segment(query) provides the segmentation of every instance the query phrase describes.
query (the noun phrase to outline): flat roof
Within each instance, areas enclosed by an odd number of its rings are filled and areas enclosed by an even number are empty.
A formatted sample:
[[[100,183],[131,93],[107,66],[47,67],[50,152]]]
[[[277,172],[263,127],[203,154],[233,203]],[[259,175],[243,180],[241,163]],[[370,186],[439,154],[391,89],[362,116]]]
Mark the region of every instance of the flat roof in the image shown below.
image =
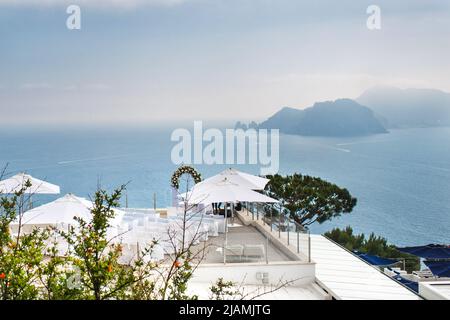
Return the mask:
[[[337,299],[348,300],[417,300],[421,298],[416,294],[370,265],[342,247],[332,241],[321,235],[311,235],[311,255],[312,259],[316,264],[316,278],[318,283],[326,290]]]

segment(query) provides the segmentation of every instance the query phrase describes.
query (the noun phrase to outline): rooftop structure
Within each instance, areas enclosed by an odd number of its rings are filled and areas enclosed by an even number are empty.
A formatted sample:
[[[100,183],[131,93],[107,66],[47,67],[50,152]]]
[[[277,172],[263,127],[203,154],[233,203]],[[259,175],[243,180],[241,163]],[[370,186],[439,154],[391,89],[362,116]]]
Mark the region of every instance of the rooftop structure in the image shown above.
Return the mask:
[[[395,281],[342,247],[321,235],[311,235],[311,259],[316,262],[316,276],[317,282],[335,298],[345,300],[355,299],[386,300],[416,300],[421,298],[405,287]]]
[[[352,253],[326,238],[320,235],[310,235],[300,234],[297,239],[297,234],[271,230],[270,226],[244,209],[236,215],[237,223],[243,226],[236,226],[229,229],[228,243],[232,248],[236,245],[259,245],[267,250],[267,256],[249,259],[241,252],[242,257],[231,254],[229,260],[225,265],[222,261],[222,251],[217,249],[222,245],[221,238],[212,238],[217,248],[207,254],[204,262],[196,272],[196,276],[191,282],[191,290],[203,297],[216,280],[221,277],[225,280],[237,283],[243,292],[251,292],[255,295],[267,292],[259,297],[266,299],[337,299],[341,300],[359,299],[370,299],[417,300],[421,299],[418,295],[370,265]],[[284,280],[286,285],[272,291]]]
[[[218,182],[211,181],[196,190],[186,194],[195,198],[193,209],[175,207],[163,209],[136,209],[124,208],[118,211],[118,220],[108,230],[109,236],[124,246],[124,263],[132,261],[139,249],[154,240],[158,240],[149,259],[155,261],[164,261],[186,244],[185,240],[201,252],[200,264],[196,267],[188,287],[191,294],[195,294],[201,299],[209,299],[210,289],[220,279],[232,282],[235,295],[231,299],[343,299],[366,299],[419,300],[420,296],[352,253],[324,236],[311,234],[291,219],[282,215],[275,217],[271,209],[266,217],[261,212],[261,203],[272,203],[277,201],[226,179]],[[28,211],[24,215],[26,223],[30,226],[67,224],[71,222],[74,214],[89,216],[92,202],[67,194],[58,200]],[[426,298],[448,298],[450,284],[445,282],[420,283],[420,294]],[[210,203],[225,202],[225,212],[211,210]],[[235,181],[245,185],[246,178],[237,178],[232,171],[226,173]],[[67,245],[58,240],[62,254],[67,251]],[[234,210],[236,202],[240,202],[240,210]],[[263,187],[256,184],[262,181],[255,180],[255,188]],[[227,203],[231,203],[229,215]]]

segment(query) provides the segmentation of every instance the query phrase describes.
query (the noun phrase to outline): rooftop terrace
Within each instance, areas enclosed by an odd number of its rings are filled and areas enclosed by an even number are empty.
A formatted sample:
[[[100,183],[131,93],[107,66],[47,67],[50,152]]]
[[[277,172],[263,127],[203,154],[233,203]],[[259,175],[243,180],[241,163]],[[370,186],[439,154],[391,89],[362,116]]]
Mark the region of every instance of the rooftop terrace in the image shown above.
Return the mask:
[[[270,241],[259,231],[254,226],[245,226],[240,220],[236,219],[234,225],[229,227],[227,238],[227,246],[228,250],[226,252],[227,258],[227,262],[232,263],[270,262],[293,261]],[[217,237],[209,238],[207,245],[207,253],[203,262],[206,263],[224,263],[223,250],[225,239],[225,234],[221,234]],[[245,249],[250,247],[253,251],[253,255],[246,255]],[[241,255],[238,251],[240,245],[244,250]],[[256,254],[260,251],[261,255]]]

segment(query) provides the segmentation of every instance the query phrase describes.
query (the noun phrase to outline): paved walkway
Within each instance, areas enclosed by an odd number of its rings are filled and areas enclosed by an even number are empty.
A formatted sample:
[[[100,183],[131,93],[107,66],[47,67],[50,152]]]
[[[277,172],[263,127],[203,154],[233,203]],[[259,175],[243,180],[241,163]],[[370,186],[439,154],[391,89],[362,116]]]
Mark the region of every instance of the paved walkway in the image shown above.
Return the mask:
[[[267,251],[268,255],[267,257],[269,262],[292,261],[284,254],[271,243],[266,241],[266,239],[263,234],[258,231],[255,227],[243,225],[238,219],[235,219],[235,226],[229,228],[228,237],[227,239],[228,245],[264,245]],[[222,249],[224,245],[225,235],[221,233],[219,237],[211,237],[208,241],[208,250],[203,263],[223,263],[223,256]],[[244,258],[239,261],[228,261],[231,262],[264,262],[266,261],[265,257],[261,259],[254,259]]]

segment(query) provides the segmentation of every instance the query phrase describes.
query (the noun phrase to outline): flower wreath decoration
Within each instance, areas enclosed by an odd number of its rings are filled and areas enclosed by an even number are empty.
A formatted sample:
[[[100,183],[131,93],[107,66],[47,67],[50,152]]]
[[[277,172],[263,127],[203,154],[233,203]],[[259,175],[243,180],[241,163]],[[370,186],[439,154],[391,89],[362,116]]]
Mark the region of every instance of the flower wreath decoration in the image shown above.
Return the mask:
[[[184,174],[190,174],[196,184],[202,181],[201,176],[201,175],[196,169],[191,166],[186,165],[182,165],[174,172],[171,178],[171,186],[178,190],[179,186],[179,181],[180,177]]]

